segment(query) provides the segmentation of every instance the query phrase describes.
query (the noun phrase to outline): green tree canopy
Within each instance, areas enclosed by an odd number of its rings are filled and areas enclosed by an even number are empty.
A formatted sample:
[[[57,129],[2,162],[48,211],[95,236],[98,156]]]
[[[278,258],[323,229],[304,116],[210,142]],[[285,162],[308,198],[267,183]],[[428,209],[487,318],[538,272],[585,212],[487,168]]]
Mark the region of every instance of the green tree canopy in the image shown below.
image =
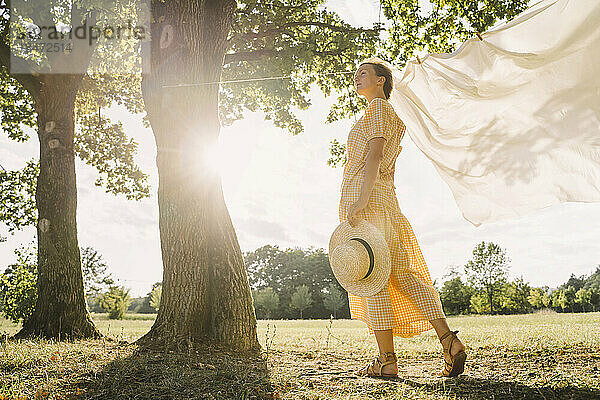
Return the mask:
[[[392,22],[389,31],[390,39],[383,43],[386,50],[394,60],[398,59],[402,64],[411,59],[419,52],[436,53],[449,53],[455,51],[458,44],[474,36],[478,32],[484,32],[501,20],[509,20],[526,9],[530,0],[430,0],[426,3],[431,7],[424,7],[426,2],[415,0],[382,0],[382,6],[385,16]]]
[[[312,302],[313,304],[312,295],[309,289],[306,285],[300,285],[296,290],[291,297],[291,301],[290,305],[295,309],[299,310],[300,314],[300,319],[303,318],[302,314],[304,310],[311,306]]]
[[[586,280],[584,286],[585,289],[594,288],[600,290],[600,265],[598,265],[595,270]]]
[[[589,311],[592,307],[591,299],[592,297],[592,289],[587,290],[583,288],[580,288],[575,294],[575,303],[579,304],[584,312],[586,312],[586,307]]]
[[[334,318],[336,317],[337,311],[343,307],[346,303],[345,298],[345,293],[340,289],[340,285],[336,282],[337,283],[330,283],[327,289],[327,291],[322,294],[324,306],[330,311],[332,312]]]
[[[327,293],[331,285],[336,285],[339,290],[343,290],[335,278],[329,264],[328,256],[323,249],[308,248],[310,249],[292,248],[282,250],[277,246],[266,245],[243,255],[249,282],[253,290],[260,290],[268,287],[272,288],[273,292],[278,294],[280,303],[287,307],[282,307],[271,317],[284,318],[292,318],[295,314],[294,310],[286,309],[291,300],[291,296],[299,285],[306,285],[314,294]],[[303,315],[315,318],[327,318],[332,310],[324,303],[325,296],[315,296],[313,303],[309,309],[304,310]],[[336,312],[338,317],[349,317],[348,301],[347,296],[342,296],[343,304]]]
[[[154,287],[150,294],[150,306],[155,309],[154,310],[158,311],[160,307],[160,303],[162,295],[162,285],[161,285]]]
[[[480,292],[484,292],[488,298],[488,303],[490,307],[490,313],[494,314],[494,310],[495,301],[499,295],[500,291],[508,276],[508,263],[510,260],[502,249],[498,245],[491,242],[489,244],[483,241],[477,245],[473,251],[473,258],[465,266],[465,273],[471,286]]]
[[[469,312],[471,301],[471,297],[474,293],[474,290],[469,286],[463,283],[462,279],[457,276],[444,282],[443,286],[440,292],[440,296],[445,313],[449,315],[465,314]]]
[[[552,302],[552,306],[559,309],[563,311],[569,311],[574,312],[573,305],[574,307],[576,293],[575,288],[571,286],[564,289],[557,289],[553,291],[551,296]]]
[[[266,287],[259,290],[254,291],[254,300],[255,308],[257,308],[257,313],[259,312],[263,315],[265,319],[270,319],[277,311],[279,307],[279,297],[277,293],[275,293],[271,287]]]
[[[130,290],[122,286],[113,286],[105,293],[104,293],[100,299],[100,303],[103,309],[109,312],[109,319],[123,319],[125,312],[131,303],[131,299],[129,294]]]
[[[140,113],[144,110],[140,87],[141,76],[133,74],[107,75],[90,73],[85,75],[75,101],[76,130],[75,141],[75,153],[83,161],[96,168],[99,174],[95,184],[104,187],[107,192],[124,195],[129,199],[141,199],[149,196],[148,175],[142,172],[135,162],[134,157],[137,151],[137,143],[126,135],[120,122],[113,122],[101,111],[113,105],[122,105],[132,113]],[[0,171],[0,185],[4,188],[0,193],[0,218],[11,230],[35,224],[35,194],[36,178],[39,171],[37,160],[30,160],[21,170],[9,171]],[[9,74],[7,59],[2,57],[0,65],[0,126],[6,135],[17,142],[24,142],[30,139],[27,129],[37,129],[37,115],[34,105],[34,97],[19,81]],[[0,43],[5,57],[10,53],[10,48],[6,45],[9,32],[8,20],[0,17]],[[8,8],[0,5],[0,15],[8,15]],[[148,119],[143,118],[144,126],[149,127]]]
[[[108,267],[102,258],[101,254],[91,246],[86,247],[81,249],[81,258],[85,291],[87,298],[99,296],[97,295],[114,285],[114,280],[109,272],[107,271]]]
[[[21,322],[30,316],[34,308],[37,297],[36,283],[37,275],[37,270],[36,253],[32,245],[27,246],[22,246],[14,251],[17,258],[16,262],[8,266],[0,276],[0,310],[7,318],[16,323]]]
[[[585,275],[580,275],[582,276],[578,277],[574,274],[572,272],[568,280],[562,285],[557,288],[562,289],[566,289],[569,287],[573,287],[575,291],[577,291],[585,286],[587,279]]]
[[[39,171],[39,166],[37,161],[32,159],[28,161],[22,169],[14,171],[7,171],[0,167],[0,221],[6,225],[10,233],[20,229],[26,226],[35,225],[37,222],[37,210],[35,204],[35,193],[37,178]]]
[[[540,309],[551,305],[551,300],[547,292],[547,287],[545,288],[531,288],[528,298],[529,303],[536,309]]]
[[[38,277],[37,264],[37,249],[33,242],[26,246],[22,246],[14,251],[17,258],[17,262],[8,266],[1,276],[2,281],[0,289],[1,303],[6,305],[0,308],[4,310],[7,316],[15,321],[27,319],[31,314],[37,297],[37,281]],[[115,283],[107,271],[107,266],[103,261],[99,252],[89,245],[81,250],[81,257],[83,269],[87,303],[91,311],[100,311],[98,303],[101,292],[107,289]]]
[[[499,298],[500,298],[500,310],[504,313],[526,313],[531,312],[532,306],[528,299],[530,295],[531,289],[530,285],[524,281],[523,277],[520,277],[511,282],[503,284]]]
[[[470,305],[469,307],[470,311],[476,314],[484,314],[489,313],[490,308],[489,299],[485,292],[479,292],[472,295],[470,299]]]
[[[600,288],[594,287],[590,287],[588,290],[590,294],[589,295],[589,300],[591,305],[594,312],[600,310]]]

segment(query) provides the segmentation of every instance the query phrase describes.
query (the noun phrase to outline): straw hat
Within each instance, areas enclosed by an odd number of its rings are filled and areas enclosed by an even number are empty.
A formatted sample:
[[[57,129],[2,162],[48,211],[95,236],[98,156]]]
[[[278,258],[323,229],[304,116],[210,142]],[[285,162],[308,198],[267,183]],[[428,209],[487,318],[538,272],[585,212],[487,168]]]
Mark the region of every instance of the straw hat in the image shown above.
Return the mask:
[[[374,225],[365,220],[360,220],[356,227],[352,227],[348,221],[344,221],[334,230],[329,243],[329,259],[332,270],[339,283],[351,294],[364,297],[370,297],[381,291],[388,282],[391,271],[391,259],[389,249],[384,236]]]

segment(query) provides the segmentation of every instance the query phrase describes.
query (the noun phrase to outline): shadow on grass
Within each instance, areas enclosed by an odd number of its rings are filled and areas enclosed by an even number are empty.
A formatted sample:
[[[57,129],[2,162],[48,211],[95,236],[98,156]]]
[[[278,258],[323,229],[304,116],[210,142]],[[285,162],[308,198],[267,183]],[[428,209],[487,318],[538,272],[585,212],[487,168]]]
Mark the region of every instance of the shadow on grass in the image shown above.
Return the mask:
[[[106,365],[101,372],[83,376],[78,384],[86,391],[75,399],[151,399],[155,400],[164,399],[274,399],[274,391],[270,382],[266,361],[263,356],[256,353],[229,353],[212,348],[200,350],[192,350],[182,353],[171,351],[167,352],[136,348],[129,356],[115,359]]]
[[[453,398],[473,400],[506,399],[529,399],[562,400],[566,399],[579,400],[587,400],[600,399],[600,390],[593,388],[583,388],[564,382],[548,382],[542,386],[531,386],[518,382],[479,378],[464,375],[454,378],[442,378],[445,382],[425,383],[417,382],[409,379],[399,378],[394,381],[431,394],[451,394]]]

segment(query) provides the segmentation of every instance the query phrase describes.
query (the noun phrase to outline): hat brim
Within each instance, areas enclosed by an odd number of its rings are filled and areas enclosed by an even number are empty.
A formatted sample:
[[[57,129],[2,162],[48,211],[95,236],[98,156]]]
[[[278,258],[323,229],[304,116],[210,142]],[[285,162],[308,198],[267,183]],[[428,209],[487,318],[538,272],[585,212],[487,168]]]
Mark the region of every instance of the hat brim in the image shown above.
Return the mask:
[[[366,297],[371,297],[379,292],[388,284],[391,271],[391,258],[388,246],[384,236],[376,226],[365,220],[360,220],[356,227],[352,227],[347,220],[336,227],[330,239],[329,246],[329,256],[337,246],[353,238],[361,238],[368,242],[372,248],[374,255],[374,267],[372,272],[367,278],[356,281],[351,281],[345,276],[336,271],[336,266],[330,261],[331,268],[336,278],[340,284],[347,292],[357,296]]]

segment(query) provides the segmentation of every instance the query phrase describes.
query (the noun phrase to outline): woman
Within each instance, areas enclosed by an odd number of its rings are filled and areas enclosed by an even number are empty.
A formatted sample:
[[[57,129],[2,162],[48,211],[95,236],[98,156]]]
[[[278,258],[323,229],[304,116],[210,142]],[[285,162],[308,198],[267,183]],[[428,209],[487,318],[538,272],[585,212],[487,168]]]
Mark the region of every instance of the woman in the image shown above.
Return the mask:
[[[339,212],[340,223],[347,218],[352,227],[362,218],[373,224],[383,233],[389,246],[392,262],[392,269],[389,282],[384,289],[373,297],[360,297],[348,293],[351,318],[364,321],[376,339],[380,354],[373,362],[358,371],[358,375],[396,377],[398,372],[397,359],[394,351],[393,336],[410,337],[434,327],[444,350],[445,367],[441,376],[455,376],[463,372],[466,355],[464,345],[448,327],[438,294],[433,286],[428,270],[411,226],[400,210],[396,197],[394,184],[394,171],[395,161],[403,146],[399,145],[404,135],[405,127],[388,101],[393,87],[392,72],[379,58],[373,58],[361,63],[354,76],[356,92],[369,102],[365,113],[350,131],[347,144],[347,162],[344,169]]]

